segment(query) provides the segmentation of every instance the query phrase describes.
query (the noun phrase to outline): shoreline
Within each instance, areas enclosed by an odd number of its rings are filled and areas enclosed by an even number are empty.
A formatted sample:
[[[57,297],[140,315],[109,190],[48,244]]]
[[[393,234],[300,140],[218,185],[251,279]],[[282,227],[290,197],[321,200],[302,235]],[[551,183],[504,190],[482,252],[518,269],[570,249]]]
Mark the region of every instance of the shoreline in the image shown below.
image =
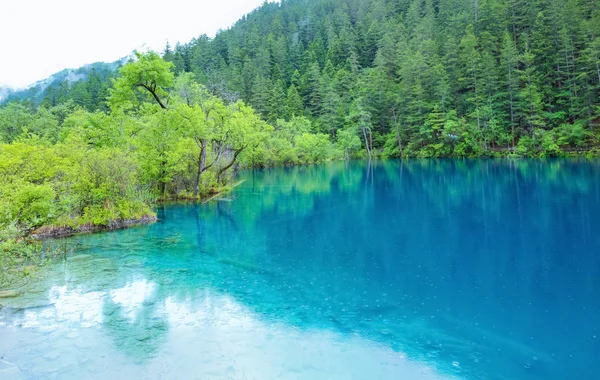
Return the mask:
[[[115,220],[106,225],[99,225],[87,224],[79,227],[59,226],[43,226],[32,232],[29,236],[38,241],[53,239],[59,239],[81,234],[87,234],[120,230],[132,227],[150,224],[158,221],[156,215],[146,215],[140,218],[134,219]]]
[[[87,224],[79,227],[61,226],[43,226],[33,231],[29,236],[35,240],[40,241],[45,240],[66,238],[76,235],[115,231],[154,223],[160,220],[154,214],[152,215],[145,215],[140,218],[119,220],[112,221],[106,225],[99,225]],[[158,202],[158,204],[181,203],[192,202],[201,205],[203,205],[217,198],[217,197],[230,192],[236,187],[245,182],[245,179],[236,182],[229,188],[218,191],[207,198],[187,199],[165,200]]]

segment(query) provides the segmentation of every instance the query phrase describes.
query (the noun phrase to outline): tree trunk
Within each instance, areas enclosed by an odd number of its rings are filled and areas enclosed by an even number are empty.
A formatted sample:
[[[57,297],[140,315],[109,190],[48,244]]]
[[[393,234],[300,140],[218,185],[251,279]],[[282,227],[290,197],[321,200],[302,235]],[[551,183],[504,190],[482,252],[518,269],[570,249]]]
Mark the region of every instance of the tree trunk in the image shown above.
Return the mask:
[[[392,110],[393,114],[393,118],[395,126],[397,139],[398,144],[400,153],[400,156],[402,156],[403,150],[401,138],[399,130],[399,123],[398,116],[396,113],[396,111],[394,107]]]
[[[142,87],[149,91],[162,109],[168,110],[168,109],[167,105],[163,103],[156,92],[155,88],[153,88],[144,84],[139,83],[141,84],[136,85]]]
[[[195,181],[194,192],[194,197],[197,197],[199,193],[199,185],[200,177],[202,173],[205,169],[206,163],[206,142],[203,140],[201,143],[201,147],[198,159],[198,167]]]
[[[512,24],[513,40],[516,47],[517,45],[517,34],[515,20],[516,16],[515,15],[515,6],[511,7],[512,20]]]
[[[512,81],[512,77],[510,69],[509,71],[509,80],[511,84],[509,86],[510,111],[511,123],[512,144],[512,145],[514,149],[515,143],[515,132],[514,115],[513,94]]]
[[[595,54],[594,55],[596,59],[596,68],[598,79],[599,85],[600,83],[600,61],[596,50],[594,49],[595,50]],[[595,35],[592,35],[591,42],[592,46],[595,39]]]
[[[593,133],[593,122],[591,109],[591,105],[589,96],[588,95],[587,110],[588,117],[589,123],[588,121],[588,126]]]
[[[362,129],[363,135],[364,137],[365,145],[369,158],[370,161],[372,157],[371,154],[370,148],[369,146],[369,142],[367,137],[366,130],[363,126]]]
[[[166,173],[166,161],[162,161],[161,164],[161,189],[162,198],[165,199],[166,199],[166,183],[165,179]]]
[[[221,184],[221,175],[232,166],[233,166],[236,160],[239,155],[246,147],[247,146],[243,146],[243,147],[235,151],[232,159],[229,164],[218,170],[217,175],[217,184]]]
[[[479,100],[477,86],[477,77],[475,73],[475,71],[473,77],[474,81],[474,85],[475,99],[476,105],[477,121],[478,129],[481,133],[480,113],[479,106]]]

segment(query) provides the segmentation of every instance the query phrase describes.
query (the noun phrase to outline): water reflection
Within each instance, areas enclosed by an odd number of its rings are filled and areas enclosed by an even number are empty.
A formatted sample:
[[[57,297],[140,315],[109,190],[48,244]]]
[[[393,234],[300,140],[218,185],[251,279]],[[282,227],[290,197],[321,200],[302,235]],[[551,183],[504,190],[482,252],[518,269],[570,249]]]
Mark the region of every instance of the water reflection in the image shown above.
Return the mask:
[[[118,379],[135,378],[170,379],[186,379],[191,377],[240,379],[259,378],[363,379],[373,375],[379,378],[405,378],[435,379],[440,377],[433,368],[408,361],[405,356],[357,336],[346,337],[328,331],[299,329],[276,321],[265,322],[250,309],[232,297],[210,289],[169,296],[159,301],[155,299],[156,286],[144,280],[130,283],[124,287],[107,291],[98,298],[98,293],[54,288],[50,291],[53,304],[41,307],[35,312],[30,309],[17,310],[7,318],[6,311],[0,330],[3,338],[0,342],[0,351],[10,371],[0,368],[3,379],[40,378],[79,379],[95,376]],[[121,298],[127,292],[131,292],[132,298]]]
[[[40,364],[21,367],[27,377],[48,368],[43,359],[49,348],[31,351],[40,334],[50,333],[59,345],[73,338],[91,353],[110,358],[116,368],[103,367],[101,358],[89,359],[77,368],[65,364],[59,378],[94,371],[124,379],[125,374],[146,374],[151,378],[189,378],[190,374],[230,378],[429,378],[445,376],[494,379],[530,379],[597,378],[599,370],[593,366],[600,349],[597,319],[600,239],[593,229],[600,224],[600,173],[597,162],[560,160],[546,161],[415,161],[333,163],[326,166],[275,169],[249,172],[231,199],[219,200],[204,206],[171,206],[159,210],[160,224],[114,233],[79,237],[69,241],[78,245],[77,255],[47,273],[41,283],[29,285],[29,295],[11,301],[0,313],[0,335],[13,338],[0,341],[0,354],[14,362]]]

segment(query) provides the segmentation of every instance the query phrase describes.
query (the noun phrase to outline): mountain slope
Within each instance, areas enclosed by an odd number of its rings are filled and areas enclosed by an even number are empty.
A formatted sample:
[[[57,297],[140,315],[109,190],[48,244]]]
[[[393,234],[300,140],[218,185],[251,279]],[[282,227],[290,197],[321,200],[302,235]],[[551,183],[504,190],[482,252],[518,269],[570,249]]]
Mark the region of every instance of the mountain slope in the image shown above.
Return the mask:
[[[317,129],[335,136],[337,131],[349,128],[365,138],[366,144],[382,148],[392,155],[405,150],[427,156],[448,154],[460,148],[468,154],[515,145],[519,140],[524,149],[556,149],[596,144],[595,128],[600,112],[600,39],[600,5],[596,2],[557,0],[543,0],[525,3],[512,0],[489,0],[472,2],[467,0],[288,0],[279,4],[266,4],[211,40],[201,37],[166,54],[166,58],[174,62],[177,71],[191,71],[212,90],[224,96],[236,94],[251,104],[269,121],[303,114],[314,120]]]
[[[26,89],[14,91],[4,99],[5,101],[18,100],[25,100],[37,104],[42,104],[48,106],[54,106],[70,99],[74,100],[76,104],[92,110],[100,107],[103,100],[102,93],[106,91],[110,84],[108,79],[115,75],[119,67],[128,61],[131,57],[126,57],[110,63],[98,62],[75,69],[65,69],[33,84]]]
[[[339,134],[360,136],[366,148],[389,155],[439,156],[488,154],[498,150],[508,150],[557,153],[561,150],[576,150],[598,145],[598,122],[600,118],[600,22],[600,6],[598,2],[582,0],[540,0],[533,3],[510,0],[418,0],[285,0],[280,3],[267,3],[243,18],[229,29],[219,32],[214,39],[202,36],[174,48],[166,47],[163,58],[174,63],[176,73],[190,72],[213,93],[229,101],[241,98],[252,106],[270,123],[303,115],[312,121],[313,129],[338,139]],[[55,102],[74,96],[71,89]],[[88,108],[98,107],[103,103],[97,98]]]

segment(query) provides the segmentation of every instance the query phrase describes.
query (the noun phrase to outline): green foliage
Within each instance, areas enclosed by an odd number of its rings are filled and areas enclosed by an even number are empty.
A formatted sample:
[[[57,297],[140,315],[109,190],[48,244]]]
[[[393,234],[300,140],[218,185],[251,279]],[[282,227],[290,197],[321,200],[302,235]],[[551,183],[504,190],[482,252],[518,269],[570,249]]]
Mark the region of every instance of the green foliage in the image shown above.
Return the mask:
[[[3,275],[13,274],[10,265],[38,260],[35,254],[39,247],[28,237],[32,231],[45,226],[69,226],[75,228],[85,225],[109,225],[115,221],[140,218],[152,214],[150,206],[151,199],[140,182],[136,158],[117,148],[100,148],[88,149],[84,141],[77,136],[71,136],[64,142],[53,144],[33,136],[8,144],[0,144],[0,267],[4,268],[0,277],[0,286],[9,279]]]
[[[29,183],[20,179],[14,179],[16,180],[4,183],[0,188],[0,208],[2,211],[0,218],[0,224],[8,225],[13,222],[20,226],[26,227],[35,227],[40,226],[52,219],[54,208],[53,201],[55,197],[55,193],[52,187],[46,184],[40,185]]]
[[[213,39],[202,35],[189,43],[165,48],[163,59],[155,52],[136,53],[134,60],[120,69],[118,77],[95,67],[83,81],[56,83],[46,90],[42,104],[55,116],[51,108],[70,103],[89,111],[107,111],[106,104],[125,113],[148,112],[147,103],[166,109],[176,106],[177,98],[191,106],[198,105],[199,97],[217,96],[227,105],[242,100],[271,125],[298,117],[308,117],[313,132],[328,134],[332,141],[338,141],[336,133],[348,127],[356,128],[366,156],[449,156],[514,154],[519,139],[532,135],[536,129],[551,131],[560,151],[595,150],[600,116],[600,50],[598,9],[587,3],[567,0],[527,2],[490,0],[476,5],[466,0],[431,2],[419,0],[392,3],[388,0],[288,0],[277,6],[265,4],[227,30],[220,31]],[[1,140],[11,142],[25,132],[54,138],[64,119],[58,118],[58,126],[41,111],[38,122],[31,121],[27,104],[0,111]],[[285,156],[280,162],[296,163],[287,139],[248,147],[241,155],[259,166],[278,162],[268,150],[271,145]],[[455,140],[442,136],[440,127],[451,111],[460,122],[461,131]],[[568,124],[585,130],[570,135]],[[463,137],[464,130],[475,134]]]
[[[173,64],[162,59],[158,53],[151,51],[143,53],[139,52],[134,52],[137,60],[123,66],[119,71],[120,77],[114,81],[109,101],[111,108],[118,108],[129,109],[139,105],[141,99],[146,99],[150,94],[157,101],[162,108],[167,108],[168,104],[165,99],[167,92],[166,90],[172,85],[174,79],[174,75],[172,71]]]
[[[315,132],[326,133],[335,141],[339,132],[349,126],[357,129],[364,151],[371,156],[466,156],[512,154],[520,138],[531,137],[534,130],[564,129],[561,125],[583,126],[588,136],[565,138],[568,132],[557,131],[549,136],[563,135],[558,150],[591,149],[598,139],[590,137],[599,121],[600,80],[597,11],[590,11],[587,5],[565,0],[532,2],[488,1],[478,5],[479,11],[474,13],[472,3],[465,0],[435,3],[416,1],[393,4],[386,0],[312,0],[309,8],[305,0],[290,0],[276,8],[265,5],[213,39],[199,38],[178,47],[167,58],[176,63],[176,55],[189,56],[185,69],[209,88],[219,88],[219,93],[237,94],[269,122],[300,116],[308,116]],[[446,123],[451,111],[459,126],[452,139],[444,135],[441,126]],[[280,140],[281,148],[291,160],[290,150]],[[555,155],[555,146],[547,145]]]
[[[0,221],[0,269],[0,290],[6,288],[24,276],[29,275],[29,268],[22,264],[37,264],[43,262],[43,255],[41,258],[39,254],[41,249],[41,245],[35,241],[31,241],[24,237],[24,231],[13,222],[7,225],[2,225]]]
[[[153,52],[137,53],[137,59],[122,67],[108,98],[111,110],[91,112],[68,101],[52,107],[29,108],[22,104],[12,103],[0,109],[0,187],[0,250],[4,256],[18,261],[28,255],[30,245],[26,244],[32,232],[42,227],[112,226],[115,222],[141,218],[152,214],[152,205],[157,198],[197,198],[228,188],[231,175],[241,167],[320,162],[332,158],[335,153],[328,135],[310,133],[314,128],[311,120],[303,116],[293,116],[289,119],[278,119],[275,128],[263,121],[253,109],[242,101],[227,102],[211,94],[207,87],[196,82],[193,74],[182,72],[176,79],[172,73],[173,65]],[[351,149],[355,150],[361,146],[355,142]]]
[[[337,132],[337,143],[338,149],[342,152],[345,159],[349,159],[355,157],[361,148],[361,141],[357,134],[356,130],[348,129],[342,129]],[[393,143],[396,147],[396,143],[395,139]]]
[[[296,138],[297,154],[301,163],[313,163],[327,160],[331,157],[332,145],[327,134],[317,134],[303,133]]]

